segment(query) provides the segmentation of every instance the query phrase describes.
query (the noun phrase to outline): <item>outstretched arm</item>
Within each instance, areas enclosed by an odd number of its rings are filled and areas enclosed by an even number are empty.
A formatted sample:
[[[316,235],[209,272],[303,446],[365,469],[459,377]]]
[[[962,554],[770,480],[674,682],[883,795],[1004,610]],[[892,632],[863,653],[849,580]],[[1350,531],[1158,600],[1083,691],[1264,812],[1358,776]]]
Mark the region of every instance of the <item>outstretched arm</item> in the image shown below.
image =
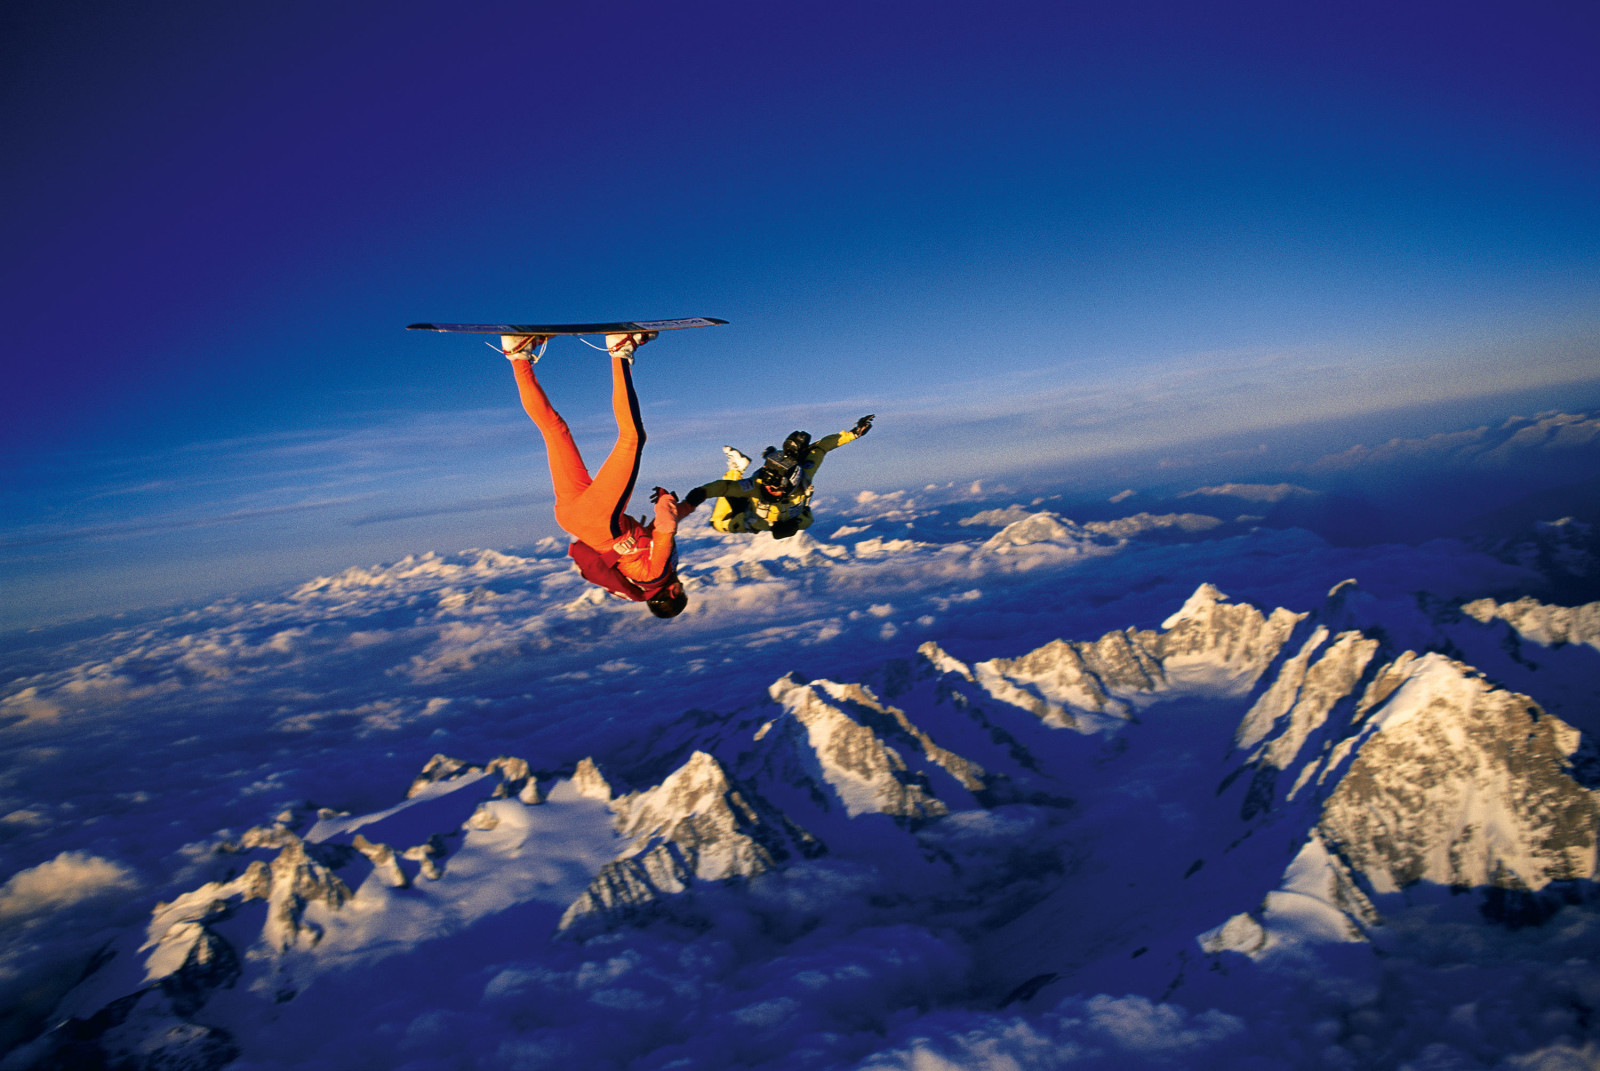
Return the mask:
[[[648,568],[650,577],[659,577],[670,565],[675,548],[675,534],[680,514],[679,501],[675,494],[657,486],[651,494],[655,509],[655,519]]]
[[[686,494],[682,503],[688,507],[687,511],[680,508],[679,515],[683,516],[709,498],[747,498],[756,495],[756,481],[752,478],[747,477],[739,480],[722,479],[711,481],[693,489]]]
[[[868,414],[860,419],[852,428],[826,436],[812,445],[807,455],[807,463],[813,475],[820,466],[825,455],[836,448],[854,441],[869,432],[876,414]]]

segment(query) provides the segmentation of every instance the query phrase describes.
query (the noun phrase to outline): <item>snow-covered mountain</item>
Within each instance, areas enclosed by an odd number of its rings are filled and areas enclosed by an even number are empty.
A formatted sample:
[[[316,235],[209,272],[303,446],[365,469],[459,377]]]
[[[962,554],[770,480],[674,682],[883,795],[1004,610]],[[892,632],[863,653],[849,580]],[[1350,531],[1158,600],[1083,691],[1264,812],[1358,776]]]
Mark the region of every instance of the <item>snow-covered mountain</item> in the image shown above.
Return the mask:
[[[908,1008],[1062,1008],[1088,985],[1237,1007],[1262,979],[1330,949],[1363,949],[1368,961],[1325,960],[1357,983],[1383,955],[1408,954],[1406,920],[1437,894],[1466,893],[1487,933],[1570,909],[1588,933],[1600,806],[1577,766],[1583,732],[1453,656],[1396,645],[1408,631],[1461,654],[1451,636],[1503,616],[1494,606],[1375,627],[1355,585],[1341,584],[1313,610],[1261,609],[1204,583],[1156,629],[1121,628],[1094,639],[1058,639],[1018,655],[963,662],[932,640],[849,681],[783,675],[724,714],[696,709],[615,751],[552,767],[537,757],[435,756],[394,802],[364,814],[288,812],[212,849],[206,881],[154,910],[144,930],[118,938],[59,1008],[57,1029],[26,1052],[43,1067],[101,1060],[141,1067],[338,1065],[374,1030],[368,1060],[387,1066],[422,1020],[396,1025],[380,1008],[393,987],[418,984],[494,1037],[501,1065],[694,1061],[706,1038],[803,1036],[786,1066],[837,1066],[877,1050],[848,1035],[853,970],[888,987],[911,984],[889,968],[835,959],[837,946],[899,948],[921,980]],[[1015,520],[978,553],[1082,546],[1083,535],[1045,515]],[[597,1041],[539,1004],[560,984],[589,994],[584,1007],[629,1037]],[[751,582],[755,558],[712,564],[706,584]],[[793,986],[835,1011],[805,1030]],[[827,554],[823,545],[801,540],[761,568],[780,576],[785,557]],[[1517,604],[1516,622],[1567,620],[1548,608]],[[1235,1045],[1230,1015],[1215,1012],[1213,1041]]]
[[[1492,599],[1475,600],[1460,607],[1463,613],[1485,624],[1496,619],[1505,621],[1523,638],[1545,647],[1567,644],[1584,644],[1600,650],[1600,603],[1591,603],[1575,607],[1545,605],[1529,596],[1514,601],[1499,603]]]

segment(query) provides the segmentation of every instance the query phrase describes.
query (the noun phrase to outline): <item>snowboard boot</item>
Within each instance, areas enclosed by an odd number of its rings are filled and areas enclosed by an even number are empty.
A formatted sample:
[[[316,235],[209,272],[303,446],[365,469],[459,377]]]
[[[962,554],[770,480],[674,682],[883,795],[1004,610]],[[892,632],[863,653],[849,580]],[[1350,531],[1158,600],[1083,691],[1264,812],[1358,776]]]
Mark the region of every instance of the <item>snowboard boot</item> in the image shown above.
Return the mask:
[[[728,462],[728,469],[724,479],[741,479],[752,460],[732,446],[726,445],[722,448]]]
[[[536,364],[542,354],[543,345],[549,340],[543,336],[523,335],[501,335],[501,352],[510,360],[527,360]]]
[[[613,355],[631,363],[636,348],[652,340],[657,336],[657,332],[636,332],[620,334],[610,334],[606,336],[607,349]]]

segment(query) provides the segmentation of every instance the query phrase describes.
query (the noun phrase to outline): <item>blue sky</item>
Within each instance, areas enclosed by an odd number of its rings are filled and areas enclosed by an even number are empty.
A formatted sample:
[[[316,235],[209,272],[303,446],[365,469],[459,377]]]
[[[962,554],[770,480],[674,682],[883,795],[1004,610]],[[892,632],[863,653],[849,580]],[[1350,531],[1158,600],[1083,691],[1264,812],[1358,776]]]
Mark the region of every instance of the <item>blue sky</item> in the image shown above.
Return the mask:
[[[414,320],[592,320],[712,315],[732,325],[665,338],[642,355],[638,378],[651,437],[643,479],[681,487],[715,476],[722,441],[756,449],[799,425],[825,432],[877,411],[875,437],[831,464],[830,491],[960,479],[1502,393],[1579,406],[1598,397],[1600,318],[1600,14],[1593,5],[1259,5],[831,4],[274,4],[270,10],[197,3],[130,6],[24,0],[0,11],[7,161],[0,169],[8,419],[1,425],[0,624],[211,594],[429,549],[512,544],[552,533],[543,458],[501,360],[470,339],[403,332]],[[610,444],[603,360],[571,341],[540,365],[553,396],[595,457]]]

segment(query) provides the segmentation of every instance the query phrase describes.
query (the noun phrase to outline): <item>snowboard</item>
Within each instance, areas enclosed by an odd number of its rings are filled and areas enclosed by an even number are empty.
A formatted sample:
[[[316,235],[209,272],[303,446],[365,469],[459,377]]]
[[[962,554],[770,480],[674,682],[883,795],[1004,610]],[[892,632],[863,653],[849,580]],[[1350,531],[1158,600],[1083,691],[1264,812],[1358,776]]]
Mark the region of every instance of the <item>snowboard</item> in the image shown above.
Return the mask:
[[[421,323],[408,325],[408,330],[547,337],[569,335],[601,335],[621,333],[656,332],[726,324],[722,319],[699,317],[653,321],[579,324],[489,324]]]

